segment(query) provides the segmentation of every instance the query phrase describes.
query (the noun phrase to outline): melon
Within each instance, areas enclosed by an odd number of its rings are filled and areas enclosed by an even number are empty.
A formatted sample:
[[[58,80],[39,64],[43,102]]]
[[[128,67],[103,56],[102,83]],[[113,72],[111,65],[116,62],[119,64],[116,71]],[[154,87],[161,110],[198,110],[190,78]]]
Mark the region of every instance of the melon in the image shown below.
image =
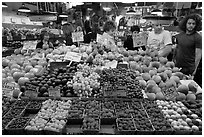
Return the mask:
[[[149,73],[144,73],[141,75],[143,79],[147,81],[151,79],[151,77]]]
[[[161,81],[162,80],[160,76],[156,75],[155,74],[152,78],[158,85]]]
[[[8,63],[11,62],[7,59],[6,58],[2,59],[2,66],[4,67],[8,66]]]
[[[182,101],[186,99],[186,95],[182,93],[178,92],[178,96],[177,94],[176,99],[178,101]]]
[[[16,68],[19,69],[21,68],[20,65],[16,64],[12,64],[14,65],[11,65],[10,69]]]
[[[20,72],[21,70],[17,68],[13,68],[11,71],[10,70],[12,77],[15,72]]]
[[[24,77],[26,77],[30,79],[31,78],[35,77],[35,75],[33,73],[29,72],[27,73],[25,73]]]
[[[189,90],[193,92],[194,93],[198,92],[197,91],[198,85],[193,81],[189,83],[188,86]]]
[[[37,65],[37,60],[34,59],[30,61],[30,62],[33,67]]]
[[[19,86],[23,86],[26,82],[29,82],[29,78],[25,77],[22,77],[18,79],[18,82]]]
[[[156,99],[159,100],[165,100],[165,97],[162,92],[157,92],[156,95]]]
[[[29,72],[33,67],[34,66],[29,65],[25,66],[25,70],[24,68],[25,72]]]
[[[183,93],[183,94],[187,95],[189,90],[188,86],[184,85],[185,84],[181,84],[177,89],[177,92]]]
[[[186,100],[189,101],[195,101],[196,99],[196,95],[192,93],[186,95]]]
[[[147,96],[149,100],[153,100],[152,101],[156,99],[156,97],[155,93],[146,93]]]
[[[24,77],[24,73],[20,72],[14,72],[13,75],[14,80],[17,82],[20,77]]]

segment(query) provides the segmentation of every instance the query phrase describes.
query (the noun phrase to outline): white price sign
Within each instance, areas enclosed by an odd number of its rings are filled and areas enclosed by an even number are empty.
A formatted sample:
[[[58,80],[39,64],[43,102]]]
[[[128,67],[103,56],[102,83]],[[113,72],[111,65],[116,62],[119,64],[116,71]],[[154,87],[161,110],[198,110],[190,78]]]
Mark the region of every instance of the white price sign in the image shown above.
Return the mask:
[[[68,60],[78,62],[82,61],[81,60],[81,54],[80,53],[72,52],[67,52],[64,58],[64,60]]]
[[[84,39],[83,32],[73,32],[72,34],[72,38],[73,42],[77,42],[84,41]]]
[[[30,49],[33,50],[31,49],[35,50],[37,45],[37,43],[35,42],[24,42],[23,49],[24,50],[28,50]]]

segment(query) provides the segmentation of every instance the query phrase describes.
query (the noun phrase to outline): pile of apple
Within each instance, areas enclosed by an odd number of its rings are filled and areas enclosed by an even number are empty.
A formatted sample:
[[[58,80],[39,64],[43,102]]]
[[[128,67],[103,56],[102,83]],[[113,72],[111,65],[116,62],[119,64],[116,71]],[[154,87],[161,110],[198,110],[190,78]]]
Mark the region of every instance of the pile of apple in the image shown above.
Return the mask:
[[[73,77],[73,81],[72,81],[74,93],[78,96],[81,97],[91,97],[100,95],[99,90],[100,86],[100,82],[97,80],[101,77],[95,72],[94,72],[93,68],[85,64],[79,64],[78,67],[79,68],[78,70]]]
[[[157,104],[159,108],[161,108],[164,115],[168,120],[171,124],[174,129],[177,130],[197,131],[201,131],[202,129],[202,122],[201,118],[198,117],[198,115],[193,113],[193,112],[186,108],[186,106],[181,102],[180,101],[176,102],[170,101],[171,102],[163,101],[159,101],[158,99]]]

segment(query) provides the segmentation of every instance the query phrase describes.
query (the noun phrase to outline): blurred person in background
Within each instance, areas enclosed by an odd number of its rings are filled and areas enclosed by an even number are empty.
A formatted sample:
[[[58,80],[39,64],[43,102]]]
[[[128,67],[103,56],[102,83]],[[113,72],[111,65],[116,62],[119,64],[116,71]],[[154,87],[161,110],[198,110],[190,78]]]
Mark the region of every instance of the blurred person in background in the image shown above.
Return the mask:
[[[116,30],[116,26],[114,22],[112,21],[106,21],[103,27],[103,29],[104,33],[103,33],[102,37],[104,40],[104,44],[106,49],[110,51],[116,51],[117,47],[115,42],[114,35]]]
[[[141,48],[141,47],[134,47],[133,40],[133,36],[134,38],[136,34],[137,35],[140,31],[140,27],[136,25],[133,25],[130,30],[131,34],[132,35],[127,35],[127,37],[125,41],[124,42],[124,48],[126,48],[128,50],[138,50],[138,48]],[[143,45],[142,48],[144,51],[145,49],[145,48]]]
[[[36,49],[40,48],[38,49],[44,49],[53,48],[53,44],[49,41],[50,36],[49,38],[49,33],[44,33],[43,37],[39,43],[37,43]]]
[[[164,30],[162,24],[161,25],[159,21],[158,21],[154,21],[156,22],[152,24],[153,28],[153,31],[149,32],[147,41],[147,45],[146,49],[152,51],[156,50],[158,51],[158,55],[161,56],[166,57],[171,53],[172,49],[172,38],[170,32],[166,30]]]

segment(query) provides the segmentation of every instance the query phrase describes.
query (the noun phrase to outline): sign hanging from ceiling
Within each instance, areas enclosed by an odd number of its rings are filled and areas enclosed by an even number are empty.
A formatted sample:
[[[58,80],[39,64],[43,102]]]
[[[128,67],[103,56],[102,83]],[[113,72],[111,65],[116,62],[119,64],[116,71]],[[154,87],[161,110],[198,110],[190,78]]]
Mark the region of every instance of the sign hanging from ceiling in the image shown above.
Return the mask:
[[[30,20],[33,21],[56,21],[57,20],[57,16],[51,15],[37,15],[33,16],[29,16]]]

